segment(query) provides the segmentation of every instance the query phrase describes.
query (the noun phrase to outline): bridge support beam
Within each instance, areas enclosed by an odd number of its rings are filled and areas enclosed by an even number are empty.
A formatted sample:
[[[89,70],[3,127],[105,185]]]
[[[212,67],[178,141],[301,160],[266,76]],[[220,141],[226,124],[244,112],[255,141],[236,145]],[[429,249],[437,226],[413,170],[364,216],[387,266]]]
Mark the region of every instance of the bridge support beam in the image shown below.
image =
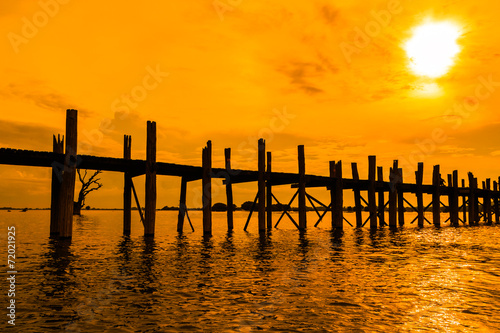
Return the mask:
[[[130,235],[131,231],[131,215],[132,193],[132,178],[129,172],[125,172],[124,175],[123,205],[123,235]],[[123,157],[126,161],[131,159],[131,136],[127,135],[124,135],[124,148]]]
[[[211,141],[208,141],[206,147],[202,151],[202,194],[203,216],[203,231],[204,235],[212,235],[212,193],[211,189],[212,157],[212,146]]]
[[[231,166],[231,148],[225,148],[225,167],[227,174],[225,181],[226,181],[226,190],[227,212],[227,220],[228,232],[230,232],[234,229],[233,214],[234,209],[233,206],[233,195],[231,179],[231,173],[232,175]]]
[[[51,208],[50,231],[50,236],[55,237],[59,236],[60,230],[60,226],[59,224],[61,211],[60,198],[60,193],[63,176],[63,168],[59,167],[57,162],[54,162],[52,166],[52,172],[51,195]],[[64,154],[64,136],[62,140],[59,134],[56,139],[55,134],[53,137],[53,152],[55,153]]]
[[[153,236],[155,232],[156,204],[157,200],[157,186],[156,179],[157,181],[156,169],[156,149],[157,145],[156,138],[156,122],[148,121],[147,124],[147,133],[146,156],[146,167],[145,202],[145,213],[144,236]]]
[[[258,144],[258,226],[259,232],[265,231],[266,225],[266,185],[265,181],[266,163],[266,157],[265,142],[263,139],[259,139]]]
[[[398,204],[397,202],[398,208],[398,222],[399,226],[403,226],[405,222],[404,213],[405,213],[404,200],[404,193],[402,189],[397,191],[399,192],[397,194],[398,198]],[[397,171],[397,175],[399,182],[403,183],[403,169],[398,167]]]
[[[485,222],[488,224],[492,224],[492,219],[491,198],[491,181],[488,177],[485,182],[485,188],[486,190],[484,194],[483,204],[484,218]]]
[[[356,219],[356,227],[360,229],[363,225],[362,215],[361,198],[360,191],[359,189],[356,185],[353,190],[354,194],[355,207],[354,207]],[[357,163],[353,162],[352,164],[351,162],[352,173],[352,177],[354,181],[359,181],[359,175],[357,167]]]
[[[181,180],[180,198],[179,205],[178,222],[177,227],[177,231],[180,233],[184,232],[183,231],[184,220],[186,213],[187,209],[186,202],[187,186],[187,182],[186,177],[182,177]]]
[[[415,172],[416,178],[416,196],[417,202],[418,226],[420,227],[424,227],[424,214],[423,193],[422,189],[423,179],[423,171],[424,167],[423,162],[419,162],[417,171]]]
[[[330,176],[333,180],[333,184],[331,190],[331,194],[332,200],[331,204],[332,208],[332,229],[343,229],[343,193],[342,170],[342,162],[338,161],[336,164],[335,161],[330,161]]]
[[[389,179],[390,183],[389,190],[389,228],[397,228],[397,187],[398,179],[397,175],[398,165],[398,161],[394,159],[393,166],[390,170]]]
[[[440,211],[441,207],[440,200],[441,182],[440,165],[434,165],[433,168],[433,173],[432,184],[434,188],[432,196],[433,223],[435,227],[439,227],[440,225]]]
[[[385,225],[385,198],[383,186],[383,167],[379,166],[378,168],[377,166],[378,194],[378,210],[379,226],[382,227]]]
[[[458,185],[458,171],[454,170],[452,174],[453,189],[452,190],[452,204],[450,208],[451,216],[451,222],[453,226],[459,226],[459,206]]]
[[[59,224],[59,238],[72,238],[74,196],[77,160],[77,118],[78,114],[77,110],[69,109],[68,108],[66,116],[66,140],[64,166],[60,195]]]
[[[305,188],[306,183],[305,176],[305,160],[304,145],[298,145],[298,166],[299,176],[298,193],[299,225],[299,229],[302,230],[306,229],[307,225],[306,212],[306,192]]]
[[[376,194],[375,188],[376,166],[376,156],[371,155],[373,156],[369,156],[369,177],[368,198],[368,202],[370,225],[370,229],[377,229],[377,217]]]
[[[271,152],[267,152],[267,166],[266,173],[267,171],[266,188],[266,218],[267,224],[266,226],[268,230],[272,230],[272,185],[271,181],[272,167],[272,154]]]

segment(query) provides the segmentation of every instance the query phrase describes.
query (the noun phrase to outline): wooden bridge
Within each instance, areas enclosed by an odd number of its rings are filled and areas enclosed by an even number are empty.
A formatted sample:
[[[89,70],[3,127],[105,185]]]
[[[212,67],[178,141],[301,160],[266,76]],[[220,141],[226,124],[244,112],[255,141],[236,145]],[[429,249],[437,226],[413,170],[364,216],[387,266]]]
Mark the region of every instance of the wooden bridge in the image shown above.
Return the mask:
[[[487,223],[500,222],[499,193],[499,182],[493,181],[492,189],[490,179],[483,180],[481,190],[473,173],[468,173],[468,188],[463,178],[459,187],[457,170],[447,176],[447,186],[443,185],[439,164],[433,167],[432,185],[423,185],[423,163],[419,163],[415,176],[415,183],[403,183],[403,173],[396,159],[389,171],[389,181],[384,181],[382,166],[377,168],[375,156],[369,156],[368,180],[360,179],[356,163],[351,163],[352,179],[343,178],[341,161],[330,161],[330,176],[306,175],[304,146],[298,146],[298,173],[272,172],[272,153],[265,150],[265,140],[259,139],[258,144],[258,171],[231,169],[231,148],[225,149],[225,168],[212,168],[212,150],[210,140],[202,150],[202,167],[161,162],[156,162],[156,123],[147,121],[146,160],[131,160],[131,137],[125,134],[123,158],[111,158],[77,154],[77,110],[67,110],[66,125],[66,139],[54,135],[52,152],[0,148],[0,164],[46,167],[52,168],[50,234],[55,237],[68,238],[72,237],[73,207],[76,169],[83,169],[122,172],[124,176],[123,207],[123,234],[130,234],[132,198],[133,193],[146,236],[154,236],[156,211],[156,179],[158,175],[179,176],[181,180],[178,224],[177,231],[182,232],[186,215],[190,223],[186,203],[187,184],[191,181],[202,179],[203,233],[212,234],[212,201],[211,178],[222,178],[226,187],[228,231],[233,229],[233,203],[232,184],[257,181],[257,193],[245,226],[246,231],[254,209],[258,211],[258,231],[264,231],[273,227],[272,212],[273,201],[280,203],[272,192],[272,186],[289,185],[297,189],[275,225],[276,227],[285,215],[301,230],[307,228],[306,201],[310,203],[318,217],[315,226],[319,224],[327,213],[331,212],[331,228],[343,228],[345,222],[353,226],[343,215],[343,190],[352,190],[354,194],[355,227],[363,227],[369,222],[370,229],[385,226],[394,227],[405,225],[405,203],[417,212],[415,219],[422,228],[426,222],[440,227],[442,206],[450,212],[447,221],[454,227],[461,223],[478,224],[481,219]],[[146,175],[145,208],[143,214],[133,183],[133,177]],[[306,188],[323,187],[330,191],[331,202],[327,205],[307,193]],[[298,203],[298,223],[289,212],[290,206],[297,197]],[[362,202],[366,204],[369,214],[366,220],[362,219]],[[405,198],[406,193],[416,196],[416,207]],[[427,219],[423,213],[432,207],[432,222]],[[430,204],[424,205],[424,194],[433,195]],[[448,206],[441,202],[441,197],[448,197]],[[388,221],[385,220],[385,209],[388,208]],[[388,192],[388,202],[384,201]],[[361,193],[366,194],[366,201]]]

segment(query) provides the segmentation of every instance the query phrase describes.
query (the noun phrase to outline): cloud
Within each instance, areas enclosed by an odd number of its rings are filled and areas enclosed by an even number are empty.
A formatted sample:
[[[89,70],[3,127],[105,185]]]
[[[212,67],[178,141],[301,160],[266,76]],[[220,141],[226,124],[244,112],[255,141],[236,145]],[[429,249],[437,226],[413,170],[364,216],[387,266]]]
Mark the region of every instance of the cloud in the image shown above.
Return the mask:
[[[339,10],[334,8],[330,5],[329,4],[325,4],[320,7],[320,11],[322,16],[326,23],[330,24],[334,22],[339,14]]]
[[[32,80],[32,81],[17,83],[11,83],[4,87],[0,93],[0,97],[8,99],[16,99],[33,103],[40,108],[57,112],[68,109],[78,109],[79,113],[79,116],[87,117],[92,116],[93,113],[88,110],[83,109],[73,102],[70,101],[68,97],[51,89],[40,81]]]
[[[52,135],[60,132],[59,129],[45,125],[24,123],[0,120],[0,128],[2,128],[2,135],[0,139],[0,147],[5,147],[21,149],[43,150],[48,151],[52,151]]]
[[[325,92],[324,90],[316,86],[312,82],[321,77],[325,74],[326,70],[322,65],[318,63],[308,62],[292,62],[282,67],[279,71],[285,74],[289,79],[291,84],[296,88],[309,95],[313,95]]]

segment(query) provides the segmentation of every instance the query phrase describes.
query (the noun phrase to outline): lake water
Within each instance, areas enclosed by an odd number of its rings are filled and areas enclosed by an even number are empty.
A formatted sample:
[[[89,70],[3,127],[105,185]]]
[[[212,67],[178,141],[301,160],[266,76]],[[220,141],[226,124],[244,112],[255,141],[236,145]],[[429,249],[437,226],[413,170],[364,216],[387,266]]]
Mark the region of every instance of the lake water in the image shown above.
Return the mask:
[[[3,277],[0,332],[340,332],[500,332],[500,226],[417,228],[411,225],[393,232],[385,228],[372,232],[367,228],[357,230],[347,226],[343,235],[330,232],[326,218],[317,229],[311,226],[305,233],[299,233],[290,221],[285,220],[270,234],[260,236],[257,232],[257,220],[252,219],[248,234],[242,230],[246,217],[246,212],[235,212],[235,232],[227,235],[225,213],[214,213],[214,236],[207,239],[201,235],[201,212],[189,212],[197,231],[187,231],[180,237],[176,232],[177,211],[158,211],[155,240],[144,239],[142,227],[135,216],[131,238],[122,237],[121,211],[86,211],[85,216],[75,219],[73,241],[58,243],[49,240],[49,211],[8,212],[0,210],[2,274],[7,277],[7,226],[16,226],[16,327],[7,327],[8,285]],[[313,212],[308,214],[309,226],[317,220]],[[345,214],[348,219],[354,220],[353,214]]]

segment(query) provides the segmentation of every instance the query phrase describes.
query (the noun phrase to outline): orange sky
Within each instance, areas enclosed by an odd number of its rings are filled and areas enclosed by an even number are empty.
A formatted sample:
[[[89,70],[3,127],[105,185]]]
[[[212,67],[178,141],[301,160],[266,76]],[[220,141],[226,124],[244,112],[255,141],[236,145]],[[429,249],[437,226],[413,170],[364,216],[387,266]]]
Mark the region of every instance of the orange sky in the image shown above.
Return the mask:
[[[469,170],[481,179],[500,176],[499,113],[499,74],[500,38],[497,15],[500,5],[489,1],[348,1],[347,5],[327,1],[225,0],[179,1],[160,4],[155,1],[142,1],[138,6],[126,2],[70,1],[5,1],[0,4],[0,97],[0,147],[52,150],[51,135],[64,132],[65,109],[79,109],[79,153],[121,157],[123,134],[132,134],[132,158],[145,158],[146,120],[156,120],[158,129],[158,161],[201,165],[201,149],[210,138],[214,148],[214,166],[223,167],[223,148],[233,147],[233,167],[256,169],[255,148],[259,134],[267,140],[267,148],[273,152],[274,171],[297,171],[296,145],[306,145],[306,171],[310,173],[327,175],[329,160],[343,160],[344,175],[350,177],[350,162],[358,162],[362,179],[367,175],[367,155],[375,154],[386,173],[394,158],[405,168],[406,181],[414,181],[412,168],[419,161],[425,162],[425,180],[429,182],[433,164],[441,164],[443,174],[458,168],[460,178]],[[402,45],[411,35],[412,29],[427,18],[453,21],[461,27],[460,52],[448,74],[435,80],[425,80],[409,70],[409,62]],[[50,205],[50,169],[0,166],[0,206],[46,207]],[[87,204],[97,207],[121,207],[122,175],[107,173],[103,177],[104,187],[90,196]],[[159,177],[158,206],[177,205],[180,179]],[[347,57],[346,44],[354,49],[356,31],[378,26],[380,31],[371,31],[371,39]],[[235,187],[235,203],[240,204],[255,197],[256,183]],[[199,183],[189,185],[188,206],[196,207]],[[377,24],[376,13],[393,11],[386,25]],[[225,201],[222,190],[216,186],[216,201]],[[142,189],[143,179],[137,179],[136,188]],[[454,108],[465,104],[464,112]]]

